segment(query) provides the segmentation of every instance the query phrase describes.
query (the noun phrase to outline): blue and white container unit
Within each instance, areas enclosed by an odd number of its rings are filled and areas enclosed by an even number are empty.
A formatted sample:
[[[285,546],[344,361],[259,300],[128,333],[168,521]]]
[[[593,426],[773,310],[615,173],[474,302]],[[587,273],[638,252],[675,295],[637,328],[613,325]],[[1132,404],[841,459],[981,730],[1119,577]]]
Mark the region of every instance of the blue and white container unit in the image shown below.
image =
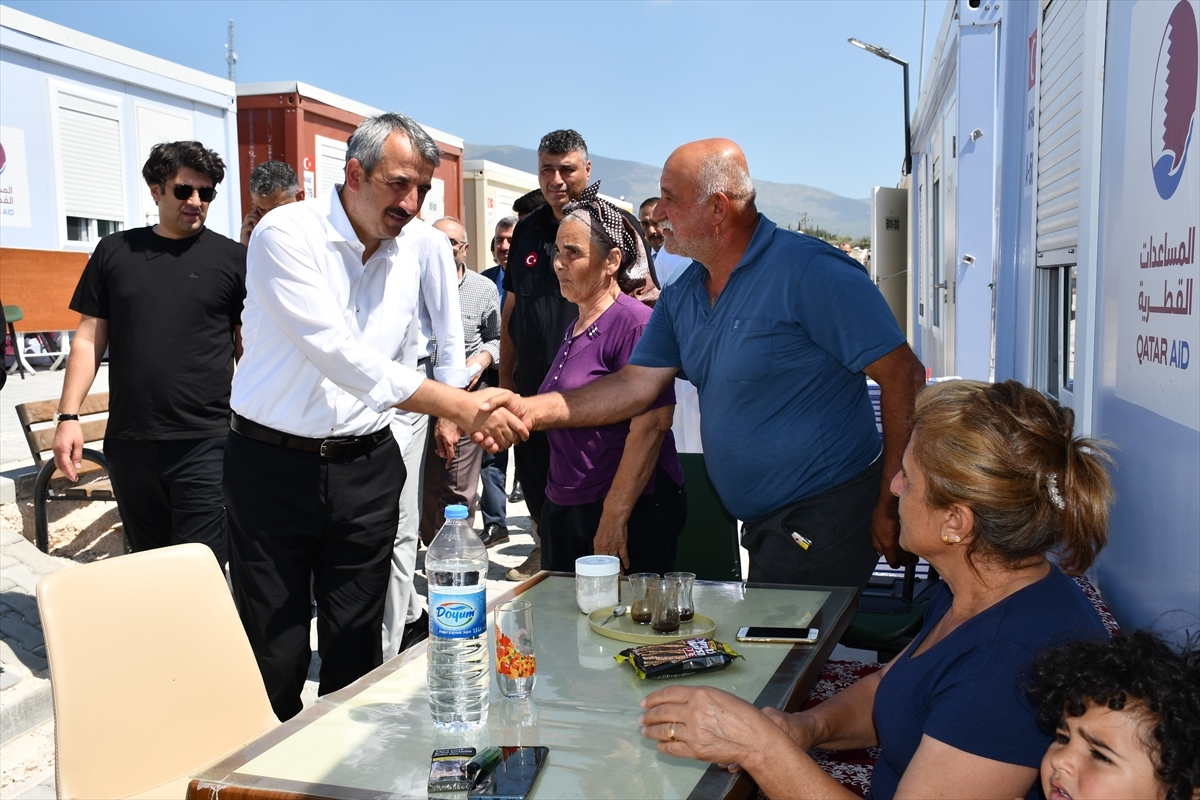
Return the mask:
[[[154,144],[166,141],[197,140],[221,155],[227,172],[210,207],[206,226],[236,240],[241,222],[235,83],[76,31],[5,6],[0,17],[0,164],[0,231],[3,247],[90,252],[105,234],[157,223],[157,210],[140,172]]]
[[[949,1],[912,122],[913,169],[910,186],[910,284],[908,308],[915,351],[934,374],[989,380],[1014,378],[1054,396],[1075,411],[1077,432],[1114,443],[1116,500],[1109,543],[1091,574],[1124,628],[1153,626],[1175,637],[1200,625],[1200,362],[1194,356],[1200,343],[1196,235],[1200,222],[1197,51],[1200,5],[1194,0],[1037,0],[1033,2]]]

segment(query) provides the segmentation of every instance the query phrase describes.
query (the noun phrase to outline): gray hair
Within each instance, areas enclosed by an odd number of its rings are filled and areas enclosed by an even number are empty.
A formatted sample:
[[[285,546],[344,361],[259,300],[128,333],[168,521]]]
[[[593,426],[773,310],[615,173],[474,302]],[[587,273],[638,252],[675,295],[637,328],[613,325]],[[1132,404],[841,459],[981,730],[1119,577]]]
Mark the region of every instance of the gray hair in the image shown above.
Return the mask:
[[[731,200],[745,202],[754,200],[755,191],[748,172],[736,161],[725,154],[715,153],[704,158],[697,169],[696,183],[700,198],[705,199],[719,192],[725,195]]]
[[[259,164],[252,170],[249,180],[249,189],[251,194],[261,197],[271,197],[282,191],[292,195],[299,191],[299,183],[297,175],[293,168],[285,162],[271,160]]]
[[[384,144],[391,134],[401,132],[407,136],[414,148],[424,160],[435,167],[440,166],[440,149],[424,128],[410,118],[402,114],[392,112],[388,112],[364,120],[356,129],[347,142],[346,161],[357,159],[368,175],[372,173],[382,158]]]
[[[500,231],[514,228],[519,220],[514,216],[505,216],[497,222],[494,230],[494,234],[498,234]]]

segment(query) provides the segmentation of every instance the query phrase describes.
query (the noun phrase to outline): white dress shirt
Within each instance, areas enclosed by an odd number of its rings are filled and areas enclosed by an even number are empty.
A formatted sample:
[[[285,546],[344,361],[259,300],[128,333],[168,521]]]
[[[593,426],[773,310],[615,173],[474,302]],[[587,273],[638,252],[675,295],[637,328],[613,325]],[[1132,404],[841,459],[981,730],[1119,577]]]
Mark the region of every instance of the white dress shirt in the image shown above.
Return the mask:
[[[672,429],[678,453],[703,453],[700,431],[700,415],[697,388],[687,380],[676,378],[674,383],[676,398]],[[692,263],[692,259],[670,253],[661,248],[656,256],[655,264],[657,272],[664,289],[677,281]]]
[[[691,262],[690,258],[669,253],[665,248],[660,248],[655,255],[654,260],[656,273],[662,287],[674,282],[671,277],[677,277]]]
[[[419,325],[415,328],[412,343],[413,361],[412,366],[416,367],[416,361],[432,355],[431,337],[436,337],[439,359],[433,371],[435,380],[457,388],[465,387],[469,381],[465,368],[465,345],[459,309],[460,305],[457,271],[452,248],[445,234],[420,218],[414,218],[407,223],[396,240],[399,246],[407,248],[416,256],[420,273],[421,301],[418,305]],[[406,450],[411,440],[411,427],[416,417],[416,413],[398,410],[391,422],[391,429],[401,451]]]
[[[263,218],[252,234],[247,257],[247,293],[242,319],[243,354],[233,380],[231,406],[241,416],[274,429],[310,438],[363,435],[383,429],[394,417],[394,406],[410,397],[426,377],[416,369],[417,304],[421,294],[420,265],[413,247],[399,247],[396,239],[384,240],[364,265],[362,258],[365,247],[357,238],[336,191],[326,197],[279,207]]]
[[[466,385],[456,371],[465,368],[465,350],[459,308],[457,267],[454,261],[453,251],[445,234],[418,217],[409,221],[396,241],[401,246],[407,247],[416,255],[420,269],[422,302],[418,308],[420,325],[417,331],[416,350],[418,360],[432,355],[431,336],[437,339],[438,363],[434,373],[437,380],[459,388]]]

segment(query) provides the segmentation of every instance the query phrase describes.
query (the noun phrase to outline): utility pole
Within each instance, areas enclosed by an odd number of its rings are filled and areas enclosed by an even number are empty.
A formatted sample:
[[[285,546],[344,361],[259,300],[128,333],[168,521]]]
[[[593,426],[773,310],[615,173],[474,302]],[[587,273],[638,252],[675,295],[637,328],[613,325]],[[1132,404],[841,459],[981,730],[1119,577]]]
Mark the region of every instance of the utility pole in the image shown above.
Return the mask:
[[[800,232],[807,233],[808,227],[808,215],[806,211],[801,214],[800,227]]]
[[[234,48],[234,22],[231,18],[228,23],[228,40],[225,46],[226,51],[225,60],[228,66],[228,80],[236,82],[236,65],[238,58],[237,54]]]

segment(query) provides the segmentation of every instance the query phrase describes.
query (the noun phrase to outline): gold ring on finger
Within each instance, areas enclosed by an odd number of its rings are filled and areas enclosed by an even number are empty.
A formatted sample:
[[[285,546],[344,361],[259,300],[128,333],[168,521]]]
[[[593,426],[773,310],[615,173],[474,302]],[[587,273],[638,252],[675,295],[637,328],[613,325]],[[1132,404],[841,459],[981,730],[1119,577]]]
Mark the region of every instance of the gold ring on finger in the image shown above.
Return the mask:
[[[669,740],[674,741],[676,740],[676,736],[675,723],[673,722],[668,725],[668,736]]]

